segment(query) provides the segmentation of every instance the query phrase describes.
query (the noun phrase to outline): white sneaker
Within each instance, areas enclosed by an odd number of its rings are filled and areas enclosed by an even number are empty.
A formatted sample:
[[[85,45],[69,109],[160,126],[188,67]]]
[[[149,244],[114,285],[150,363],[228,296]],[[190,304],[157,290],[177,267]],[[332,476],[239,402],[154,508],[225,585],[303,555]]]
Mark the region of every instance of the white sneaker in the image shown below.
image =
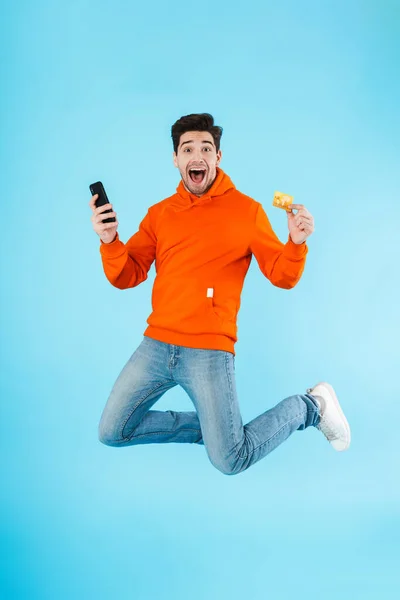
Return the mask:
[[[316,428],[320,430],[331,444],[336,451],[343,451],[349,448],[351,437],[349,425],[342,411],[333,387],[329,384],[325,382],[320,382],[312,388],[307,388],[307,393],[315,396],[320,404],[320,412],[321,418]]]

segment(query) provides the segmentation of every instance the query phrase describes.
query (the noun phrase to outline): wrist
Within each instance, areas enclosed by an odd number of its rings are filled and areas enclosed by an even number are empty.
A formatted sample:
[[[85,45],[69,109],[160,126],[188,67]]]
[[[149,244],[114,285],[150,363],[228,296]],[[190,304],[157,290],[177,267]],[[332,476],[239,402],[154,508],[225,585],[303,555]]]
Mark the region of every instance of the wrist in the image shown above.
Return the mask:
[[[303,240],[303,242],[295,242],[292,238],[289,232],[289,241],[298,246],[299,246],[306,243],[306,240]]]
[[[101,243],[105,244],[109,244],[113,243],[116,239],[117,238],[117,234],[116,234],[113,239],[113,240],[106,242],[100,238],[101,242]]]

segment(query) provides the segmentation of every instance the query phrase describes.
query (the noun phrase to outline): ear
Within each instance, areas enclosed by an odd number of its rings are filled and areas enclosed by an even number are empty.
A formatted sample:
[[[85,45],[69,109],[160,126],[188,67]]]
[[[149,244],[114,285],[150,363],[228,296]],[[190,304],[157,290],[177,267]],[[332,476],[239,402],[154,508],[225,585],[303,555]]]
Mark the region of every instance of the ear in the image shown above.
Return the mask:
[[[173,155],[173,160],[175,167],[178,167],[177,159],[177,155],[174,150]]]
[[[218,166],[222,158],[222,153],[221,148],[217,153],[217,161],[216,165]]]

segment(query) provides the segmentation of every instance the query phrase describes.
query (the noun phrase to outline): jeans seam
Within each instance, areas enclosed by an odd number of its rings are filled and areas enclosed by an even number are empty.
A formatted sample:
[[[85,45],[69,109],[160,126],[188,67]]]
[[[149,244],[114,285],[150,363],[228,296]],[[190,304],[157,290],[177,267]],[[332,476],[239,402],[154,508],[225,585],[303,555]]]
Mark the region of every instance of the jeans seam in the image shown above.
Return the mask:
[[[156,390],[163,386],[165,384],[162,382],[156,386],[150,390],[149,390],[148,394],[138,401],[137,403],[129,414],[125,421],[124,421],[120,431],[120,436],[122,441],[126,440],[130,440],[132,436],[127,438],[123,436],[123,431],[127,423],[133,414],[142,403]]]
[[[232,433],[232,436],[234,444],[234,448],[236,448],[238,444],[236,440],[233,425],[232,401],[233,392],[231,379],[229,371],[229,353],[225,351],[225,364],[228,381],[229,387],[229,405],[230,425],[230,429]]]
[[[124,439],[130,440],[134,437],[138,438],[143,437],[145,437],[153,435],[157,435],[165,433],[172,433],[171,430],[163,430],[161,431],[144,433],[135,436],[134,433],[130,438],[126,438]],[[201,429],[193,428],[184,428],[177,431],[195,431],[199,433],[201,433]],[[124,440],[120,440],[123,441],[125,441]]]
[[[240,452],[238,453],[238,457],[242,459],[245,459],[251,456],[255,451],[271,441],[276,436],[287,426],[289,425],[299,417],[303,414],[301,413],[300,413],[294,417],[289,421],[285,423],[282,427],[269,438],[260,444],[256,447],[249,453],[244,456],[240,456]]]

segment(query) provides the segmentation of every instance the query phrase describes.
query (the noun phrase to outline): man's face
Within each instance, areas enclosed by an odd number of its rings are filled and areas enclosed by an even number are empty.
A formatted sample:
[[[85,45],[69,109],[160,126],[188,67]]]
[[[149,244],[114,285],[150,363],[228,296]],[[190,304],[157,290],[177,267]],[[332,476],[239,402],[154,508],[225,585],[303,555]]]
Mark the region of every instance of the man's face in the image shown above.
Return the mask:
[[[212,185],[216,176],[216,167],[218,166],[222,156],[221,150],[217,151],[212,135],[208,132],[192,131],[181,135],[177,153],[173,152],[173,159],[175,167],[179,168],[180,173],[186,190],[199,197],[206,193]],[[196,169],[201,170],[200,174],[191,172]]]

